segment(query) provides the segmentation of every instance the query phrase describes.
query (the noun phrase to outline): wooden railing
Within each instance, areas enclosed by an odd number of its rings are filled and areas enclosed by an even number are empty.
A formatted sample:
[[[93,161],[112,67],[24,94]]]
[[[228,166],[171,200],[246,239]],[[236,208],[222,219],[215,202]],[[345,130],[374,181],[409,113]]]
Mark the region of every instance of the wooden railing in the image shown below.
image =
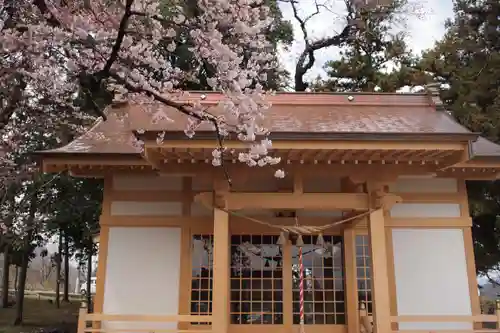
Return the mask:
[[[413,315],[391,316],[391,323],[470,323],[474,329],[467,330],[457,329],[450,328],[450,329],[445,328],[410,330],[402,330],[398,329],[388,333],[438,333],[442,332],[449,333],[500,333],[500,302],[497,302],[495,314],[487,315]],[[373,333],[373,317],[367,313],[364,303],[361,303],[359,313],[360,329],[361,333]],[[485,324],[492,324],[497,328],[475,328],[479,323],[482,327]]]
[[[84,303],[79,312],[77,333],[123,333],[127,332],[148,333],[212,333],[212,329],[199,325],[194,329],[163,328],[147,327],[153,324],[180,323],[203,323],[212,324],[212,315],[206,315],[132,315],[93,313],[88,313]],[[114,322],[130,324],[130,327],[123,327],[118,328],[112,327],[107,328],[106,326],[114,326],[109,324]]]

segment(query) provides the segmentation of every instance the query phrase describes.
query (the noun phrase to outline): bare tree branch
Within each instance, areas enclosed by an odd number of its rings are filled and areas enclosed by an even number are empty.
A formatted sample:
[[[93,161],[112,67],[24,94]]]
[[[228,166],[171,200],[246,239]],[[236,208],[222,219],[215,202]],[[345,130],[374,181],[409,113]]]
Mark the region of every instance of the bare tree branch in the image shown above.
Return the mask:
[[[298,22],[303,35],[304,43],[304,47],[296,63],[294,79],[295,91],[305,91],[309,85],[304,81],[304,77],[308,70],[312,68],[316,60],[314,52],[318,50],[332,46],[339,46],[346,41],[355,29],[354,21],[352,18],[354,11],[348,0],[346,2],[346,6],[348,11],[347,18],[347,24],[340,33],[330,37],[323,38],[313,42],[311,42],[309,38],[306,24],[311,18],[320,13],[320,8],[327,8],[326,6],[315,1],[315,11],[305,18],[300,17],[297,6],[297,0],[290,0],[285,2],[287,2],[291,5],[294,17]]]
[[[61,24],[57,18],[53,13],[51,13],[47,5],[44,0],[34,0],[33,3],[40,11],[42,14],[46,15],[47,19],[47,21],[51,26],[55,26],[56,27],[61,25]]]

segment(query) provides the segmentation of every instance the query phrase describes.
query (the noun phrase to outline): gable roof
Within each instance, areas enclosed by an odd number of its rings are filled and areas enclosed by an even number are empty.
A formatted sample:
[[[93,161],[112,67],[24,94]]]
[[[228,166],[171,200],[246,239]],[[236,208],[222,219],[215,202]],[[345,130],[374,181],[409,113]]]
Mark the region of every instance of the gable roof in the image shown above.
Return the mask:
[[[266,113],[263,123],[271,132],[271,137],[275,140],[366,140],[445,141],[463,140],[471,142],[471,159],[500,159],[500,146],[470,131],[456,122],[447,111],[438,111],[432,96],[426,93],[413,94],[385,93],[279,93],[268,98],[272,106]],[[156,103],[142,105],[131,103],[127,104],[121,103],[110,106],[106,111],[108,117],[106,121],[98,120],[88,132],[65,146],[56,149],[40,152],[43,156],[88,155],[139,155],[138,150],[132,145],[135,130],[152,134],[162,131],[166,131],[165,139],[187,139],[184,133],[188,117],[175,109]],[[190,94],[191,100],[198,100],[204,95],[202,103],[208,105],[211,114],[222,114],[217,104],[222,96],[218,93],[194,93]],[[202,124],[193,139],[214,138],[213,127],[209,124]],[[170,118],[153,124],[153,114],[160,109]]]

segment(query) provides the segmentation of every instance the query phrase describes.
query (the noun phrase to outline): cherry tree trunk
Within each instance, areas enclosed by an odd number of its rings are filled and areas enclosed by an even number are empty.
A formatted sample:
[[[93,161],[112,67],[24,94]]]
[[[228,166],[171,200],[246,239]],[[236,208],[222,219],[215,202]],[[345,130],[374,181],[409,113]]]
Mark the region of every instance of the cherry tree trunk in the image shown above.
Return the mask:
[[[62,245],[62,233],[60,230],[59,234],[58,249],[58,251],[56,259],[56,307],[60,309],[60,295],[61,275],[61,265]]]
[[[5,245],[4,254],[3,272],[2,283],[2,307],[4,308],[8,308],[9,304],[9,278],[10,274],[9,270],[10,266],[10,246],[11,245],[7,244]]]
[[[64,284],[64,302],[69,302],[69,242],[67,232],[65,232],[64,237],[64,280],[63,278]]]
[[[17,291],[16,298],[16,313],[14,322],[14,326],[21,325],[23,321],[24,299],[26,283],[28,265],[29,261],[29,256],[31,237],[32,232],[28,232],[29,235],[25,238],[23,249],[23,254],[20,273],[19,274],[19,278]]]
[[[93,312],[92,296],[91,292],[91,288],[92,268],[92,248],[93,246],[92,239],[89,243],[88,251],[87,266],[87,271],[86,294],[87,298],[88,310],[89,312]]]

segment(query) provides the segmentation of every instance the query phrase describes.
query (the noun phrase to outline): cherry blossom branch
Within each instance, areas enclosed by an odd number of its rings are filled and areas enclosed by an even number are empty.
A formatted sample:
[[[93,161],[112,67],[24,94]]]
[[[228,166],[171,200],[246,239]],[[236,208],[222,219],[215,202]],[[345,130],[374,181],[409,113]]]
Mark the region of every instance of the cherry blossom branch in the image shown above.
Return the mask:
[[[33,4],[39,9],[43,16],[47,17],[46,18],[47,23],[52,26],[57,27],[61,26],[61,24],[57,18],[49,9],[49,8],[45,2],[45,0],[33,0]]]
[[[132,84],[117,74],[111,72],[110,76],[125,86],[130,92],[143,93],[168,106],[175,108],[182,113],[188,116],[196,119],[200,121],[208,121],[214,125],[217,141],[219,146],[217,150],[221,156],[220,160],[223,171],[230,187],[232,185],[232,181],[224,161],[223,155],[225,151],[224,138],[220,125],[221,120],[212,114],[205,110],[199,113],[192,111],[189,103],[176,102],[168,99],[150,89],[136,86]]]
[[[225,152],[224,142],[224,138],[217,123],[216,124],[216,135],[219,146],[219,151],[221,155],[220,158],[221,167],[222,167],[224,174],[229,186],[230,189],[232,185],[232,180],[230,176],[227,168],[225,163],[224,156],[223,156]]]
[[[109,72],[113,64],[116,60],[124,39],[127,26],[129,18],[132,14],[131,9],[134,0],[127,0],[125,6],[125,11],[120,22],[118,33],[116,40],[113,46],[111,54],[103,69],[101,73],[103,75],[107,75]]]
[[[217,118],[213,115],[206,112],[200,114],[190,109],[190,104],[185,102],[177,102],[167,98],[156,92],[150,89],[144,87],[140,87],[131,83],[124,78],[117,74],[112,71],[109,74],[110,77],[114,79],[125,87],[131,92],[139,93],[143,93],[147,96],[152,97],[157,101],[174,108],[186,115],[201,121],[209,121],[217,125]]]
[[[238,160],[251,166],[275,165],[280,159],[267,156],[272,142],[267,139],[268,131],[259,124],[269,106],[263,84],[267,79],[266,72],[276,66],[272,47],[265,34],[273,22],[269,7],[259,0],[231,1],[192,0],[188,7],[171,5],[174,10],[173,24],[164,20],[160,1],[132,0],[110,2],[103,0],[71,2],[44,0],[20,0],[18,24],[26,29],[10,29],[0,36],[0,51],[4,54],[18,54],[21,59],[34,59],[21,73],[29,82],[30,92],[38,99],[46,98],[57,103],[73,103],[75,92],[82,92],[86,102],[101,116],[105,116],[99,108],[97,98],[122,97],[133,95],[138,103],[149,103],[151,99],[176,109],[187,116],[186,136],[191,137],[203,121],[213,125],[219,143],[212,164],[223,165],[224,139],[231,133],[236,134],[238,139],[248,144],[248,152],[238,154]],[[201,103],[176,101],[171,95],[196,78],[208,66],[211,70],[206,80],[211,89],[223,92],[219,104],[224,114],[215,116],[202,107]],[[179,43],[188,47],[190,62],[188,66],[178,63]],[[153,117],[153,121],[166,117],[165,111],[157,111]],[[233,125],[228,124],[224,117],[230,118]]]

